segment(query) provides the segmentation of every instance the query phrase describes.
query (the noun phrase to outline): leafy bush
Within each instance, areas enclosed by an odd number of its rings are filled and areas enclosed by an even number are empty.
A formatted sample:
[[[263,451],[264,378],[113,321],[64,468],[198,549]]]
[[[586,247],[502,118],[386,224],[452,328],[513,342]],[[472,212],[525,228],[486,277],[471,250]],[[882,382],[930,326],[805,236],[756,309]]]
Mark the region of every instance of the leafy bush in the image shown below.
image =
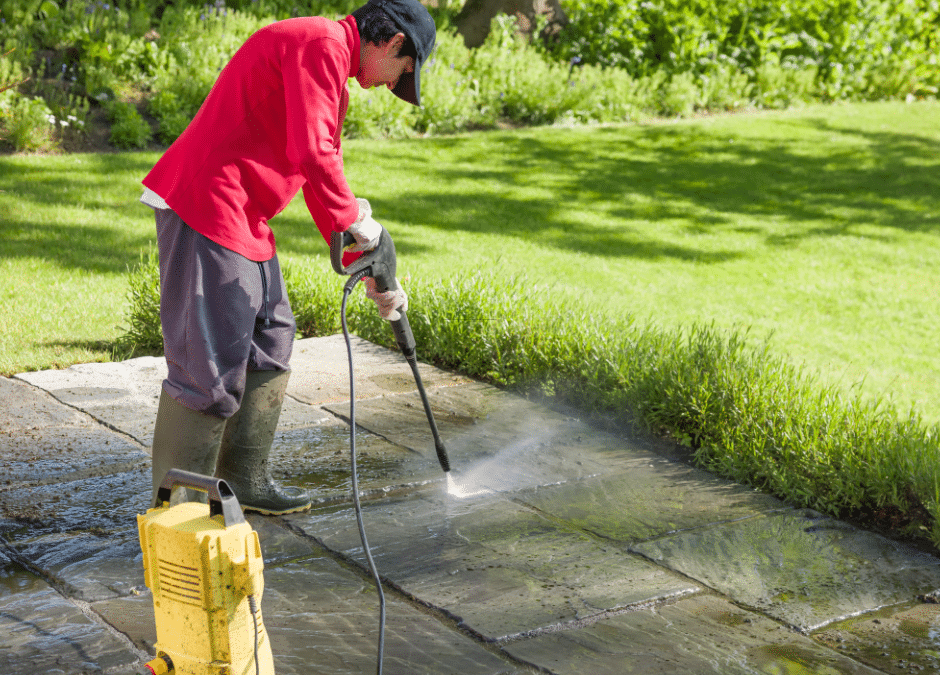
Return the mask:
[[[438,46],[426,65],[423,80],[424,108],[414,109],[384,93],[351,88],[353,100],[343,132],[349,137],[401,137],[495,127],[505,122],[516,125],[630,121],[652,115],[679,116],[752,107],[781,108],[811,100],[876,99],[936,95],[940,84],[940,4],[935,0],[800,0],[781,5],[770,0],[674,0],[606,2],[599,0],[568,0],[563,4],[573,22],[548,44],[529,44],[518,37],[513,17],[497,16],[487,42],[473,50],[466,49],[448,19],[457,9],[444,2],[433,8],[439,27]],[[20,93],[44,98],[59,119],[82,118],[76,111],[60,112],[52,99],[60,94],[85,97],[95,105],[105,99],[143,100],[162,144],[172,143],[192,119],[228,59],[252,32],[273,21],[306,13],[341,17],[359,5],[358,0],[322,2],[287,0],[118,0],[109,4],[98,0],[31,0],[21,5],[0,0],[0,45],[21,47],[14,53],[19,66],[34,75],[32,85]],[[141,140],[123,128],[116,137],[132,148]],[[55,77],[56,87],[44,85]]]
[[[606,71],[596,66],[587,66],[575,70],[567,64],[560,64],[535,51],[517,35],[511,17],[497,17],[485,44],[474,50],[466,50],[460,37],[452,30],[439,32],[437,48],[422,72],[422,108],[416,108],[384,94],[351,87],[351,102],[343,133],[349,137],[405,136],[412,133],[438,134],[493,127],[503,121],[521,124],[583,123],[629,121],[661,112],[662,74],[636,80],[622,71]]]
[[[762,108],[786,108],[798,103],[810,102],[816,95],[818,70],[815,66],[807,65],[799,67],[792,63],[782,64],[777,56],[769,55],[767,59],[757,66],[754,75],[754,91],[753,100]]]
[[[148,107],[159,123],[159,139],[166,144],[175,140],[195,114],[208,94],[219,73],[235,52],[253,32],[274,20],[273,16],[257,16],[253,13],[231,12],[223,4],[219,7],[206,6],[200,7],[171,6],[166,9],[155,31],[160,35],[173,37],[152,42],[145,55],[147,64],[146,77],[143,81],[152,94]]]
[[[179,137],[191,121],[192,114],[182,108],[175,93],[169,89],[164,89],[154,94],[147,103],[149,113],[155,117],[158,121],[157,137],[162,144],[169,145]]]
[[[585,62],[622,69],[637,77],[662,69],[673,76],[679,73],[703,74],[716,62],[726,63],[754,79],[758,70],[770,63],[792,72],[815,72],[815,88],[828,99],[875,99],[931,91],[937,86],[936,51],[940,14],[936,0],[796,0],[784,4],[767,0],[676,0],[607,2],[603,0],[563,0],[562,4],[572,22],[547,49],[561,58],[581,57]],[[784,97],[804,98],[805,93],[795,92]],[[771,98],[778,102],[784,99],[775,93]]]
[[[12,89],[0,92],[0,140],[9,144],[17,151],[41,151],[50,150],[55,147],[55,120],[50,109],[41,98],[22,96]]]
[[[163,343],[160,315],[160,284],[158,255],[152,248],[148,253],[142,254],[138,263],[129,271],[127,300],[129,305],[128,321],[129,325],[126,331],[117,341],[118,348],[127,353],[142,352],[162,353]]]
[[[153,135],[150,125],[146,122],[133,104],[117,100],[109,102],[106,107],[112,122],[111,129],[110,142],[116,147],[124,149],[138,149],[146,147]]]
[[[15,48],[0,56],[0,91],[4,91],[20,85],[29,78],[25,76],[23,66],[11,57]]]
[[[700,106],[708,110],[723,111],[736,111],[747,107],[754,99],[755,86],[750,82],[750,78],[734,66],[724,61],[716,60],[706,68],[699,78],[700,100]]]

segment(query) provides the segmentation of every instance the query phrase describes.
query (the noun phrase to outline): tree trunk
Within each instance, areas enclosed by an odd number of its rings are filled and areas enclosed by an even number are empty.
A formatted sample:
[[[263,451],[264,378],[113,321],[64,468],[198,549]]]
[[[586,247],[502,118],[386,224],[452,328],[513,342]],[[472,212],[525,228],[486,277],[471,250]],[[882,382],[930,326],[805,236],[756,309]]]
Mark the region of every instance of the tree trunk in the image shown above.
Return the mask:
[[[536,17],[543,14],[548,16],[549,22],[546,32],[554,33],[568,23],[568,19],[561,7],[559,0],[467,0],[463,8],[456,18],[457,29],[462,36],[467,47],[472,48],[479,46],[484,42],[489,33],[491,21],[499,13],[516,16],[519,31],[530,38],[536,25]]]

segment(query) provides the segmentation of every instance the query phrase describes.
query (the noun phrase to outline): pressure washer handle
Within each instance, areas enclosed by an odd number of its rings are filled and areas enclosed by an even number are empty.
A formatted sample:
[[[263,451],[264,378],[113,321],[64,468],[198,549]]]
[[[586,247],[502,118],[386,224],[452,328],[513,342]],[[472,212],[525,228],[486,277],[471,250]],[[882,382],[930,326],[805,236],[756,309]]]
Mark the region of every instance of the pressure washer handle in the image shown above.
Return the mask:
[[[171,469],[165,474],[157,493],[157,503],[161,504],[170,501],[173,487],[185,487],[207,492],[210,509],[210,516],[222,515],[226,527],[245,522],[244,516],[236,496],[231,488],[225,480],[219,478],[206,476],[178,469]]]
[[[352,234],[347,231],[343,232],[334,231],[331,235],[330,244],[330,260],[335,272],[340,275],[350,275],[357,271],[352,263],[348,269],[343,264],[342,259],[346,248],[354,244],[355,240]]]
[[[343,266],[343,254],[348,246],[355,244],[355,240],[349,232],[332,232],[330,246],[331,265],[339,275],[354,275],[362,272],[375,280],[376,290],[382,292],[399,289],[396,274],[397,266],[395,245],[389,233],[383,228],[379,241],[375,248],[364,253],[347,266]],[[415,353],[416,343],[405,311],[399,308],[401,318],[390,322],[396,341],[403,354],[409,356]]]

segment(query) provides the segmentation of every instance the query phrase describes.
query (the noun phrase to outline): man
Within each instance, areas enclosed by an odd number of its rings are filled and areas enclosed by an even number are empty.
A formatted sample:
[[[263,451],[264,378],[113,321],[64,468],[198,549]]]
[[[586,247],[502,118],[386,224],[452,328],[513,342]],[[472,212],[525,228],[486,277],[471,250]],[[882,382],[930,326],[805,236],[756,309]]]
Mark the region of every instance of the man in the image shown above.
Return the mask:
[[[310,498],[298,488],[281,488],[271,480],[268,459],[287,383],[295,327],[268,222],[302,189],[308,209],[327,242],[333,231],[351,231],[357,243],[354,252],[373,249],[383,228],[372,218],[368,201],[354,197],[344,176],[340,137],[349,98],[348,78],[355,77],[361,87],[387,86],[398,98],[420,105],[420,70],[435,42],[435,22],[418,0],[372,0],[341,21],[304,17],[277,22],[254,33],[230,60],[190,125],[143,180],[145,191],[141,201],[155,209],[161,280],[161,320],[169,374],[162,387],[152,449],[154,495],[167,470],[178,468],[227,480],[244,509],[272,515],[309,509]],[[403,291],[379,293],[367,282],[367,293],[377,304],[383,318],[395,319],[408,302]],[[173,502],[186,499],[179,489]]]

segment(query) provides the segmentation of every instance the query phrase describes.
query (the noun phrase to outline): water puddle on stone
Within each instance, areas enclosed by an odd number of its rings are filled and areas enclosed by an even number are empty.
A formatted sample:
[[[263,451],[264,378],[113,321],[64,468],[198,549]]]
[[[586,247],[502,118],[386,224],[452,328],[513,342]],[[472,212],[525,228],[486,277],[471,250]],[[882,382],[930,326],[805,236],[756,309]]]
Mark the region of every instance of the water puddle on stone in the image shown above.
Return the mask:
[[[20,592],[28,592],[41,583],[38,577],[24,568],[20,565],[12,561],[0,551],[0,600],[8,597]]]
[[[349,428],[344,426],[322,426],[295,430],[280,435],[275,443],[272,455],[272,475],[277,481],[306,489],[314,500],[332,499],[349,494],[352,485]],[[360,490],[366,492],[410,485],[422,484],[441,477],[441,471],[436,462],[405,448],[395,445],[376,435],[360,430],[356,437],[356,462]]]

